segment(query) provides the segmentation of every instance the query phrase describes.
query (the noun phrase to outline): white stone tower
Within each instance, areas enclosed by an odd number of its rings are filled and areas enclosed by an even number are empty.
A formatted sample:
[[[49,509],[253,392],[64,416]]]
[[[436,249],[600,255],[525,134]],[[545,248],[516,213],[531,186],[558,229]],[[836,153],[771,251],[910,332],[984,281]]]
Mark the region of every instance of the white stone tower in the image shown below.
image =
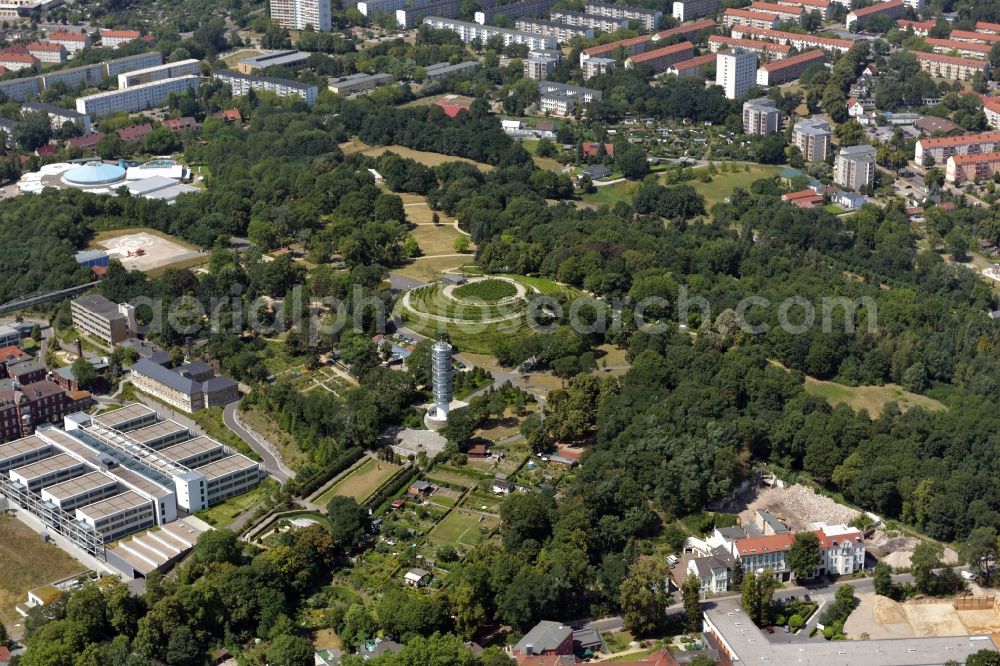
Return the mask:
[[[433,345],[431,355],[432,386],[435,405],[435,411],[434,418],[440,420],[446,419],[452,398],[452,358],[453,348],[448,342],[441,340]]]

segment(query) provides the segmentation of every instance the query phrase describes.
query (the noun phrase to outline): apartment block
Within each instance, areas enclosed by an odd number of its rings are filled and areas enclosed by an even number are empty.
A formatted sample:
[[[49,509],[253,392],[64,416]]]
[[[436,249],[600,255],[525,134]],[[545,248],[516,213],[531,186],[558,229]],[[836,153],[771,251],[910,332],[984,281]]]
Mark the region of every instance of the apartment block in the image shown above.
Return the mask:
[[[67,58],[67,50],[60,44],[49,42],[34,42],[26,45],[27,52],[31,55],[39,59],[40,62],[50,64],[61,64],[65,62]]]
[[[716,84],[723,88],[727,99],[735,100],[746,94],[755,84],[756,79],[757,57],[755,53],[738,49],[734,49],[729,51],[716,53]]]
[[[807,119],[798,121],[794,126],[792,140],[793,144],[799,148],[806,162],[820,162],[825,160],[829,151],[832,134],[828,123],[818,120]]]
[[[363,0],[356,3],[356,7],[361,13],[367,17],[372,18],[379,13],[393,14],[398,10],[405,9],[410,3],[412,7],[419,7],[419,2],[408,3],[407,0]]]
[[[758,28],[777,28],[781,22],[777,14],[766,12],[751,11],[747,9],[730,8],[725,11],[723,15],[723,26],[730,28],[737,26],[746,26]]]
[[[540,81],[539,86],[539,92],[540,96],[539,107],[542,112],[549,112],[553,115],[565,117],[572,115],[580,108],[594,101],[601,101],[602,93],[597,90],[546,81]]]
[[[921,139],[916,143],[914,161],[923,166],[940,165],[945,163],[949,157],[992,153],[1000,151],[1000,132],[982,133],[950,137],[930,138]]]
[[[585,27],[607,33],[611,33],[628,28],[629,22],[627,19],[618,19],[568,10],[555,10],[550,13],[550,19],[578,27]]]
[[[4,81],[0,81],[0,91],[9,99],[16,102],[22,102],[29,97],[35,97],[39,95],[41,91],[40,82],[40,77],[32,77],[28,78],[14,79]]]
[[[674,0],[672,7],[672,16],[679,21],[686,21],[700,18],[718,13],[723,8],[723,4],[721,0]]]
[[[743,26],[735,26],[731,32],[732,37],[747,39],[767,39],[777,43],[791,45],[800,51],[816,49],[832,52],[846,53],[855,43],[851,40],[823,37],[809,34],[795,33],[762,28]]]
[[[560,58],[543,51],[544,52],[530,52],[528,58],[524,59],[523,64],[524,77],[529,79],[538,80],[544,80],[554,71],[560,62]],[[587,77],[586,70],[583,76]]]
[[[924,21],[918,21],[907,19],[897,19],[896,23],[900,30],[905,32],[911,29],[915,36],[920,36],[925,37],[929,35],[930,30],[936,26],[936,22],[932,20]]]
[[[978,72],[988,81],[990,72],[989,62],[985,60],[975,60],[933,53],[913,52],[923,70],[929,73],[934,77],[958,81],[970,81]]]
[[[159,51],[151,51],[147,52],[115,59],[103,63],[105,77],[115,79],[119,74],[138,70],[163,64],[163,58]]]
[[[122,45],[140,39],[142,36],[140,32],[136,30],[121,30],[101,29],[100,32],[102,46],[112,48],[117,48]]]
[[[1000,151],[980,154],[956,155],[948,158],[946,164],[946,180],[950,183],[958,185],[968,182],[991,179],[994,173],[1000,172]]]
[[[270,12],[271,18],[284,28],[291,30],[304,30],[310,27],[317,31],[331,31],[331,5],[330,0],[270,0]]]
[[[714,53],[709,53],[704,55],[698,56],[672,65],[667,69],[667,73],[676,75],[679,78],[705,78],[706,70],[716,62],[716,58]]]
[[[184,94],[190,91],[198,91],[200,80],[198,76],[189,75],[142,84],[124,89],[104,92],[78,98],[76,102],[77,111],[88,114],[93,118],[121,112],[130,113],[163,106],[171,94]]]
[[[213,78],[230,86],[234,96],[245,96],[252,90],[260,92],[265,91],[280,97],[298,97],[304,100],[310,106],[314,103],[318,94],[318,86],[286,79],[246,75],[232,70],[220,70],[213,73]]]
[[[887,0],[882,2],[877,2],[869,7],[853,10],[847,14],[845,21],[845,29],[849,30],[856,24],[856,30],[863,30],[868,21],[877,16],[886,16],[892,19],[896,19],[902,16],[905,8],[903,0]]]
[[[333,92],[345,96],[366,92],[373,89],[394,83],[395,79],[392,75],[384,73],[372,74],[357,73],[352,75],[341,77],[335,77],[328,79],[328,88]]]
[[[655,74],[665,73],[668,67],[674,64],[691,58],[694,54],[694,45],[686,41],[650,51],[628,58],[625,63],[625,68],[633,68],[639,66],[650,67]]]
[[[981,96],[984,105],[983,109],[990,127],[994,129],[1000,129],[1000,98]]]
[[[21,107],[23,111],[31,113],[45,113],[50,119],[53,130],[61,129],[65,122],[77,123],[84,137],[92,133],[92,128],[90,116],[75,111],[43,103],[24,103]]]
[[[662,15],[660,11],[623,5],[592,2],[588,2],[584,8],[585,13],[615,19],[624,19],[639,22],[644,30],[651,31],[656,29]]]
[[[230,378],[213,376],[204,380],[195,379],[184,366],[174,369],[169,369],[145,359],[141,359],[129,368],[130,381],[137,388],[186,413],[194,413],[202,409],[224,405],[239,399],[239,392],[236,383]]]
[[[821,50],[817,49],[786,58],[779,61],[766,64],[758,69],[756,80],[759,86],[770,86],[779,85],[799,78],[804,71],[814,64],[821,64],[825,62],[826,54]]]
[[[201,71],[200,61],[196,59],[187,59],[181,61],[140,69],[118,75],[118,88],[123,89],[151,82],[188,75],[199,75]]]
[[[789,21],[800,22],[805,12],[801,6],[790,6],[767,2],[754,1],[747,7],[751,11],[761,13],[769,13],[777,15],[782,22]]]
[[[67,53],[73,55],[91,46],[91,41],[89,36],[85,33],[80,33],[64,31],[47,32],[46,41],[63,46]]]
[[[461,10],[461,0],[438,0],[440,1],[427,4],[419,3],[396,10],[396,19],[398,27],[408,29],[418,27],[426,16],[453,18],[458,16]]]
[[[601,75],[616,69],[618,65],[618,61],[612,58],[597,57],[587,59],[583,64],[582,70],[584,79],[587,80],[595,76]]]
[[[935,53],[954,54],[964,58],[986,59],[989,55],[993,47],[991,45],[947,39],[942,39],[927,37],[923,39],[928,45],[932,46]]]
[[[108,346],[113,346],[132,336],[135,330],[134,309],[127,304],[116,304],[99,294],[81,296],[71,301],[71,314],[73,326],[80,334],[94,338]]]
[[[795,6],[802,7],[807,12],[811,12],[815,11],[819,13],[821,17],[825,20],[829,18],[831,13],[831,0],[773,0],[775,4],[786,6]]]
[[[949,38],[954,40],[965,41],[976,43],[991,44],[1000,42],[1000,34],[996,34],[983,32],[972,32],[958,29],[950,31]]]
[[[981,21],[977,21],[975,28],[977,32],[997,35],[1000,34],[1000,24]]]
[[[541,19],[521,18],[515,22],[515,28],[519,31],[533,34],[554,37],[558,43],[568,43],[573,37],[594,38],[594,29],[587,27],[579,27],[564,23]]]
[[[859,191],[864,187],[869,187],[873,186],[876,164],[876,149],[868,144],[841,148],[835,159],[834,170],[834,181],[837,185]]]
[[[36,57],[25,51],[6,50],[0,52],[0,67],[3,67],[10,71],[19,71],[25,69],[30,69],[36,71],[40,70],[41,61]]]
[[[738,48],[745,51],[749,51],[757,54],[759,62],[767,62],[781,60],[789,56],[792,46],[756,40],[742,39],[720,35],[711,35],[708,39],[708,45],[711,52],[716,53],[729,49]]]
[[[695,43],[704,40],[699,40],[699,36],[707,32],[711,32],[715,30],[717,26],[715,22],[711,19],[701,19],[682,24],[673,28],[662,31],[653,35],[652,40],[654,42],[666,40],[674,36],[681,36],[686,40]]]
[[[522,0],[510,4],[489,6],[491,3],[483,3],[487,5],[483,10],[475,12],[474,17],[475,22],[482,24],[488,24],[493,23],[496,16],[501,15],[509,19],[516,19],[522,17],[544,17],[559,0]]]
[[[776,107],[775,101],[768,98],[758,98],[744,103],[742,108],[744,133],[756,135],[766,135],[776,133],[780,130],[781,113]]]
[[[244,74],[252,74],[269,67],[280,67],[294,71],[302,69],[307,66],[310,54],[306,52],[291,50],[282,50],[264,53],[256,56],[242,59],[237,62],[236,70]]]
[[[452,31],[459,35],[463,42],[468,44],[478,40],[485,44],[491,37],[500,36],[503,40],[504,45],[517,44],[526,44],[529,50],[556,49],[559,45],[554,37],[534,34],[492,26],[480,25],[476,23],[457,20],[434,16],[428,16],[423,19],[423,24],[436,29]]]
[[[603,44],[585,49],[580,53],[580,66],[583,67],[586,61],[591,58],[604,58],[615,59],[620,51],[625,58],[646,52],[653,44],[651,35],[643,35],[635,37]]]

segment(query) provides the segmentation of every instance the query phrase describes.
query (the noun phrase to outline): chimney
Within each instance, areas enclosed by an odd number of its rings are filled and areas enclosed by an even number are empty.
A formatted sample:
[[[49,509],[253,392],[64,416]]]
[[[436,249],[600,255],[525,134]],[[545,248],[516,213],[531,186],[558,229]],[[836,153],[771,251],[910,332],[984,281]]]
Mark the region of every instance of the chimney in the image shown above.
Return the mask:
[[[77,358],[83,358],[82,339],[78,336],[75,341],[76,352]]]

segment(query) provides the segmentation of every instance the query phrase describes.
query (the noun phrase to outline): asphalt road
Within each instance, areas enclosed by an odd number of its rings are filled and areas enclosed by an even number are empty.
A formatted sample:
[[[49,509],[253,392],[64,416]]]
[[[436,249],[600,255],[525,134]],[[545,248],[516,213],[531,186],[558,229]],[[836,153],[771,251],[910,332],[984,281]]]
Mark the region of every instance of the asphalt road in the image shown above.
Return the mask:
[[[243,427],[237,416],[238,403],[229,403],[223,410],[224,425],[247,443],[261,458],[265,468],[271,476],[281,483],[290,479],[294,474],[284,466],[271,445]]]

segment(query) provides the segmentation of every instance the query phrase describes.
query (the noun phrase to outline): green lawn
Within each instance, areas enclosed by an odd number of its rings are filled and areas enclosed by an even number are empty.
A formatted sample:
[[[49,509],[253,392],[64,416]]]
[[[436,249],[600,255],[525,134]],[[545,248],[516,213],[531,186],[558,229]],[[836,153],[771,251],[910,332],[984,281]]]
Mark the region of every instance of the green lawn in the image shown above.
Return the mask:
[[[488,530],[496,524],[498,520],[488,517],[483,519],[482,523],[479,522],[480,514],[466,513],[459,509],[454,509],[445,519],[438,523],[430,533],[428,538],[437,543],[449,543],[458,545],[475,546],[482,540],[483,536],[480,527],[480,523]]]
[[[895,401],[903,411],[917,405],[931,411],[945,410],[946,406],[939,401],[927,396],[912,393],[895,384],[887,384],[883,386],[864,386],[852,387],[833,382],[821,381],[807,376],[805,386],[807,393],[825,398],[832,405],[844,403],[855,409],[867,411],[870,417],[875,418],[880,415],[887,402]]]
[[[741,170],[735,173],[724,173],[720,171],[712,177],[712,182],[704,183],[696,179],[688,182],[705,198],[706,209],[717,203],[723,202],[732,192],[737,187],[742,187],[748,190],[753,182],[762,178],[772,177],[780,173],[780,167],[774,166],[751,165],[749,173]],[[694,174],[699,175],[705,172],[705,169],[696,169]]]
[[[260,485],[253,491],[231,498],[222,503],[196,513],[197,517],[218,528],[228,528],[242,512],[251,510],[266,500],[271,494],[277,490],[277,483],[269,478],[261,481]]]
[[[839,215],[843,214],[847,212],[846,210],[834,204],[829,204],[825,206],[825,210],[835,215]]]
[[[581,195],[581,199],[587,203],[599,206],[604,205],[612,206],[619,201],[630,203],[635,192],[639,188],[639,183],[634,181],[629,181],[625,182],[601,187],[597,187],[594,193]]]

